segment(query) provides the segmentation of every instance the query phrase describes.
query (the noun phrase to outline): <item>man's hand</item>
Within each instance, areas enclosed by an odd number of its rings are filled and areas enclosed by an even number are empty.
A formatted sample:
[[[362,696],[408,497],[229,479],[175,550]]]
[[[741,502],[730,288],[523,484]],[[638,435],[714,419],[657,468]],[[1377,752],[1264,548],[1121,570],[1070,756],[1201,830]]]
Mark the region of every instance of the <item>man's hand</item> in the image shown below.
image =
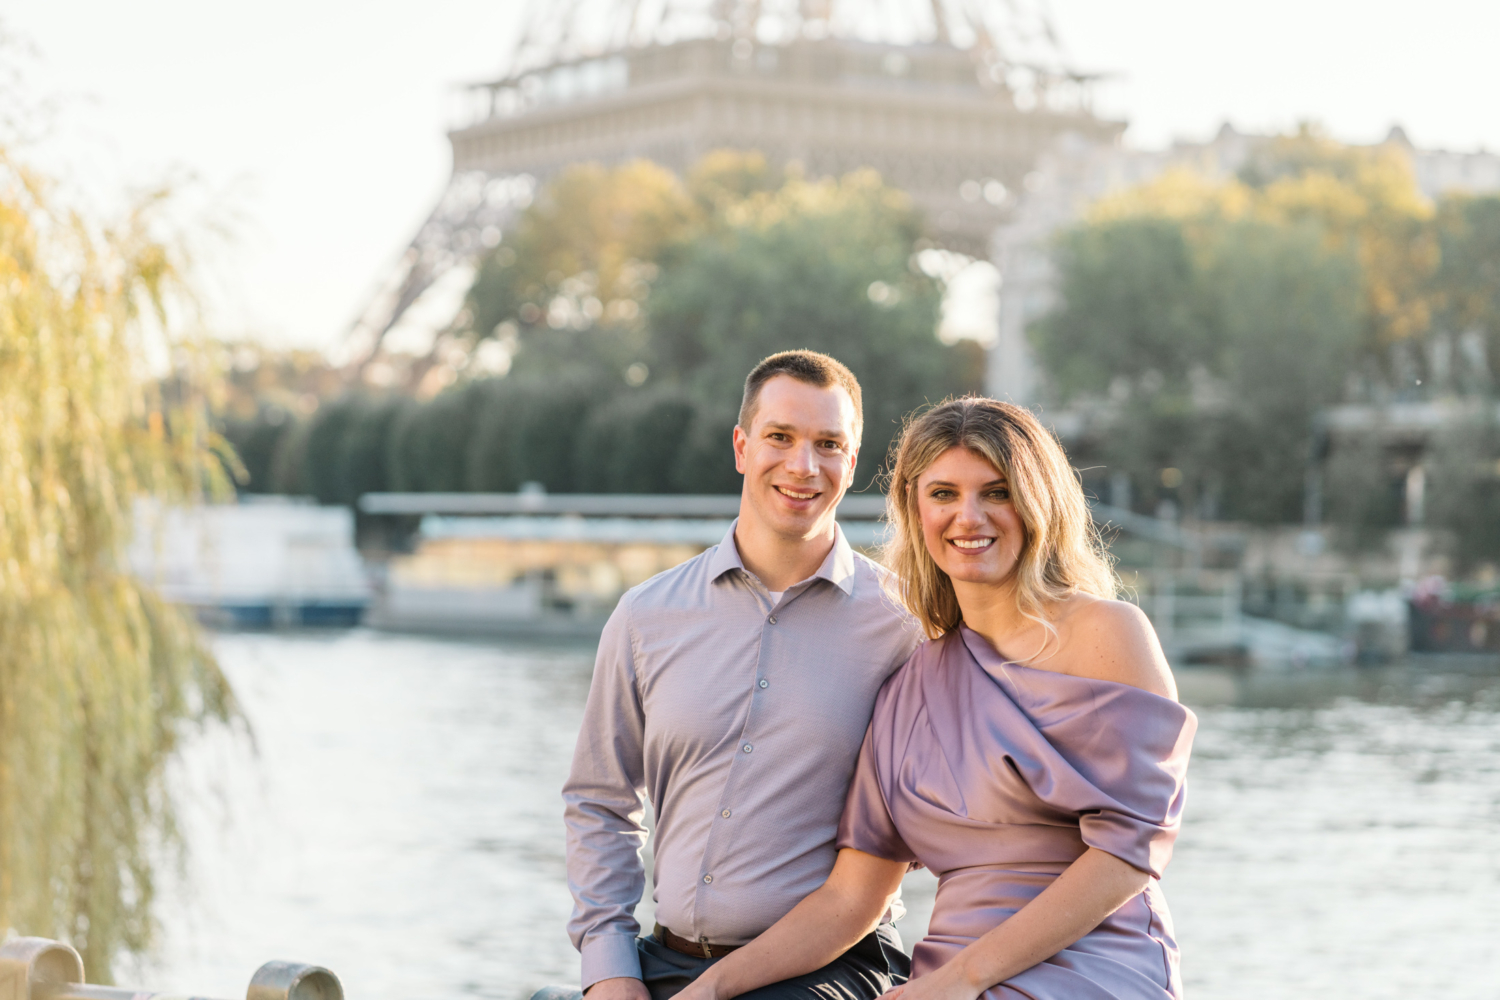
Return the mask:
[[[634,977],[617,977],[597,981],[584,993],[588,1000],[650,1000],[650,995],[642,980]]]

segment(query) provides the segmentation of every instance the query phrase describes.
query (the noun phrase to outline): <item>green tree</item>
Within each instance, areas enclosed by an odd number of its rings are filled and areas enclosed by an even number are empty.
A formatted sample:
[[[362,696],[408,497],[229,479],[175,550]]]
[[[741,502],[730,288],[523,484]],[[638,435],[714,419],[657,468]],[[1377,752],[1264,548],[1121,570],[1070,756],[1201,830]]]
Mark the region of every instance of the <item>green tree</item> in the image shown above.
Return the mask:
[[[224,467],[235,465],[211,428],[202,353],[177,342],[182,368],[167,384],[148,379],[148,340],[174,329],[184,298],[180,256],[154,236],[162,198],[149,199],[119,223],[105,228],[47,206],[44,185],[0,153],[0,502],[0,822],[0,928],[70,940],[81,951],[92,981],[106,981],[121,951],[142,951],[152,942],[155,875],[151,861],[163,839],[172,844],[173,808],[163,774],[188,723],[231,717],[231,694],[193,623],[128,572],[126,556],[138,500],[195,502],[230,492]]]
[[[742,485],[742,478],[736,468],[732,448],[733,431],[738,419],[737,407],[734,402],[713,404],[696,401],[692,422],[681,442],[669,480],[676,491],[691,494],[738,493]]]
[[[884,186],[872,172],[812,184],[793,178],[775,192],[755,194],[715,228],[668,250],[648,303],[651,371],[685,386],[703,405],[737,404],[745,375],[766,354],[803,347],[828,353],[849,365],[863,387],[866,425],[858,474],[863,485],[880,466],[904,415],[925,402],[938,400],[954,389],[952,349],[935,340],[941,286],[913,264],[913,252],[921,233],[920,220],[902,194]]]
[[[1442,199],[1435,222],[1442,259],[1432,279],[1437,326],[1444,331],[1477,337],[1460,348],[1472,354],[1481,347],[1482,356],[1461,358],[1461,388],[1472,393],[1488,393],[1492,388],[1493,372],[1488,369],[1492,359],[1500,359],[1500,197],[1474,197],[1458,195]]]
[[[1214,319],[1211,338],[1217,348],[1208,365],[1209,380],[1221,380],[1221,386],[1200,387],[1198,411],[1211,411],[1192,466],[1209,472],[1203,486],[1218,491],[1217,505],[1230,518],[1261,522],[1293,522],[1301,519],[1312,426],[1315,413],[1339,400],[1362,334],[1362,286],[1359,266],[1345,254],[1327,249],[1314,227],[1279,227],[1246,222],[1224,231],[1203,276]]]
[[[242,463],[245,473],[239,488],[246,493],[276,493],[274,485],[276,456],[295,427],[295,418],[284,408],[275,404],[260,406],[254,417],[248,420],[232,418],[226,420],[223,433]]]
[[[653,493],[678,491],[674,472],[697,415],[697,405],[678,388],[662,387],[621,394],[608,404],[593,410],[576,449],[578,487],[585,492]]]
[[[585,488],[578,483],[583,471],[576,460],[584,427],[593,411],[616,391],[617,380],[576,371],[548,380],[521,376],[480,382],[481,397],[467,458],[469,488],[485,491],[513,491],[527,483],[539,483],[550,492],[575,492]]]
[[[1198,265],[1181,221],[1158,217],[1136,217],[1082,226],[1063,234],[1055,253],[1062,306],[1040,322],[1035,340],[1039,360],[1065,396],[1106,390],[1115,378],[1138,379],[1153,371],[1163,378],[1185,380],[1191,368],[1207,362],[1211,349]]]
[[[975,354],[941,344],[935,337],[942,286],[913,264],[923,228],[908,199],[867,172],[815,183],[774,172],[756,155],[717,153],[705,158],[683,182],[658,169],[635,163],[614,171],[580,167],[557,181],[483,265],[468,298],[472,338],[502,337],[514,355],[507,389],[486,409],[473,482],[515,482],[529,461],[528,480],[564,483],[561,470],[542,461],[561,446],[547,443],[532,460],[521,458],[525,442],[574,440],[576,483],[632,485],[586,487],[654,491],[739,488],[728,443],[745,375],[765,355],[789,348],[824,350],[850,365],[865,388],[866,429],[859,479],[866,484],[883,460],[901,418],[912,408],[978,382]],[[575,422],[550,391],[528,397],[526,383],[589,386],[575,402],[584,420]],[[674,413],[681,423],[667,436],[663,424]],[[675,458],[654,452],[670,439]]]
[[[639,350],[642,335],[641,306],[656,270],[651,261],[693,224],[694,208],[680,181],[668,170],[642,160],[611,170],[590,164],[573,167],[544,188],[536,202],[525,211],[506,240],[482,261],[467,300],[467,323],[471,342],[496,337],[512,341],[526,356],[525,369],[540,376],[581,367],[619,374]]]
[[[1064,236],[1059,255],[1061,305],[1033,329],[1041,360],[1065,396],[1112,397],[1114,412],[1088,458],[1127,473],[1147,510],[1165,498],[1206,516],[1272,522],[1300,519],[1314,413],[1338,399],[1362,334],[1362,273],[1350,256],[1328,246],[1316,226],[1237,220],[1188,221],[1165,218],[1126,218],[1086,225]]]
[[[471,488],[468,481],[468,454],[477,416],[483,400],[484,383],[472,382],[449,389],[425,403],[413,403],[403,408],[393,420],[388,441],[388,458],[391,486],[396,491],[432,492],[461,492]]]
[[[374,399],[355,392],[320,407],[311,422],[303,458],[307,489],[320,503],[354,505],[363,493],[389,490],[393,484],[389,466],[390,444],[396,422],[407,405],[403,400],[388,398]]]
[[[1390,378],[1394,373],[1392,349],[1416,343],[1430,332],[1433,304],[1430,280],[1439,262],[1439,247],[1432,228],[1433,209],[1416,184],[1408,155],[1393,147],[1349,147],[1331,140],[1317,128],[1306,124],[1293,133],[1260,144],[1238,177],[1222,182],[1185,169],[1169,171],[1151,182],[1105,197],[1088,212],[1089,226],[1130,219],[1177,221],[1193,245],[1227,222],[1252,221],[1278,227],[1311,226],[1331,253],[1352,258],[1358,265],[1362,291],[1360,348],[1367,364]]]
[[[1500,427],[1491,404],[1446,428],[1438,435],[1426,463],[1429,467],[1427,524],[1451,531],[1456,538],[1455,559],[1459,573],[1465,573],[1485,564],[1500,564]]]

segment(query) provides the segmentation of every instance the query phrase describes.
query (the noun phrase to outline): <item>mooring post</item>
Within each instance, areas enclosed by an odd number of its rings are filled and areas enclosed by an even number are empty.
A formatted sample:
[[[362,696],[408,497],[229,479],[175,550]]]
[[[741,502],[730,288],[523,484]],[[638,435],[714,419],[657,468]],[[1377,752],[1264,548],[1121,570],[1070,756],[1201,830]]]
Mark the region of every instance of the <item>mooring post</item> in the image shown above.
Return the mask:
[[[76,950],[64,943],[42,938],[21,937],[0,945],[0,1000],[200,1000],[173,994],[86,984],[82,960]],[[320,966],[273,960],[261,966],[252,976],[245,1000],[343,1000],[342,985],[332,972]]]
[[[583,994],[577,987],[568,985],[548,985],[539,989],[532,994],[530,1000],[582,1000]]]

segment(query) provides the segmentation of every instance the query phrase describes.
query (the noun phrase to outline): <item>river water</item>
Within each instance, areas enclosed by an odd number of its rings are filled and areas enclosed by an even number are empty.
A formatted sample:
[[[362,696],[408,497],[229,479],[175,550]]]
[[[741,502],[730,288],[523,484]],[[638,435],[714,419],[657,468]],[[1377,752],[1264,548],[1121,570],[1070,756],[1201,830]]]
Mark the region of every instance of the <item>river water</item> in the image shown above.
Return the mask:
[[[576,957],[562,929],[569,910],[559,798],[591,673],[591,649],[454,642],[356,631],[336,634],[224,634],[215,646],[241,700],[252,735],[214,731],[194,739],[176,775],[189,862],[161,888],[161,946],[142,966],[121,972],[143,986],[214,996],[241,997],[251,971],[270,957],[319,962],[339,973],[351,1000],[423,1000],[467,996],[519,1000],[541,983],[577,981]],[[1192,1000],[1500,998],[1500,676],[1404,670],[1240,682],[1183,673],[1185,698],[1201,715],[1185,823],[1165,885],[1182,947],[1185,988]],[[925,872],[907,878],[908,915],[899,926],[909,945],[923,934],[935,883]]]

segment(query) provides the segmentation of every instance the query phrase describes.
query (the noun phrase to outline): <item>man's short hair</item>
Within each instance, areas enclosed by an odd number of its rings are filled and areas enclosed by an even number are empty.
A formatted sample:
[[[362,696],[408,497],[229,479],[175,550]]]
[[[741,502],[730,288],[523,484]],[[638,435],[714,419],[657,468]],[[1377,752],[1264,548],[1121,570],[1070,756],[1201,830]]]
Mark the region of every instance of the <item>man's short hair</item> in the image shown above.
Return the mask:
[[[821,388],[837,386],[844,389],[851,398],[855,414],[855,438],[857,443],[862,434],[863,422],[862,393],[856,377],[846,366],[831,356],[808,350],[790,350],[771,355],[762,360],[747,376],[738,421],[740,427],[748,434],[762,387],[771,379],[780,375],[785,375],[807,384]]]

